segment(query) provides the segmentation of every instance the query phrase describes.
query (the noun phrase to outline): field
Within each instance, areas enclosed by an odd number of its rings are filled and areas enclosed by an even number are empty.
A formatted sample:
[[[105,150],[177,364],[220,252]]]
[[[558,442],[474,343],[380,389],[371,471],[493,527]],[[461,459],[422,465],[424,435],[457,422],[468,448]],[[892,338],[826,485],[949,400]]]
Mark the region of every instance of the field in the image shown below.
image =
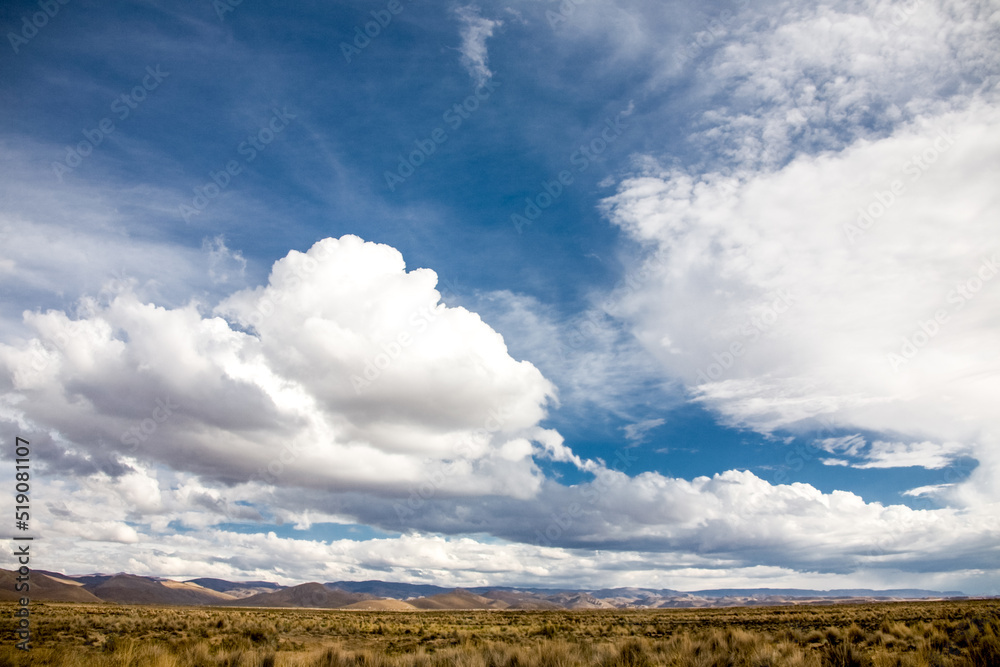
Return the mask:
[[[979,600],[753,608],[586,611],[547,611],[351,612],[334,610],[127,606],[48,603],[33,604],[31,617],[33,640],[30,654],[14,649],[13,603],[0,604],[5,623],[0,634],[0,665],[130,666],[297,666],[434,667],[442,664],[475,667],[577,666],[650,667],[657,665],[701,667],[837,666],[908,667],[997,667],[1000,663],[1000,600]]]

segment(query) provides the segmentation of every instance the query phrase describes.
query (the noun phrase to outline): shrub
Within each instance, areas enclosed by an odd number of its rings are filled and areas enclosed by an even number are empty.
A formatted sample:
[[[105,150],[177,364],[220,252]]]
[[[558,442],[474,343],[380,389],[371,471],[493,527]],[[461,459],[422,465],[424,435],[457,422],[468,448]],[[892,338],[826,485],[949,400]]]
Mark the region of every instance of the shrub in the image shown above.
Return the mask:
[[[866,656],[853,645],[848,643],[840,643],[827,645],[823,651],[822,658],[824,667],[869,667],[872,663]]]

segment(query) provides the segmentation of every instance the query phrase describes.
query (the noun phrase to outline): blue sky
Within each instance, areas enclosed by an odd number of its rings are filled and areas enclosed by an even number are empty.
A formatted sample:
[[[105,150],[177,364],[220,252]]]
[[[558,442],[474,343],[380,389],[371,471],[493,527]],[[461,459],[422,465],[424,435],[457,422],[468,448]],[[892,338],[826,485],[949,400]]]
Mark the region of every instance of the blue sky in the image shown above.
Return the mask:
[[[36,474],[33,528],[53,545],[49,569],[298,581],[377,578],[444,584],[644,585],[685,589],[726,587],[923,587],[997,593],[998,337],[997,281],[997,18],[987,2],[655,2],[620,0],[423,3],[113,2],[6,2],[0,56],[0,189],[0,432],[33,442]]]

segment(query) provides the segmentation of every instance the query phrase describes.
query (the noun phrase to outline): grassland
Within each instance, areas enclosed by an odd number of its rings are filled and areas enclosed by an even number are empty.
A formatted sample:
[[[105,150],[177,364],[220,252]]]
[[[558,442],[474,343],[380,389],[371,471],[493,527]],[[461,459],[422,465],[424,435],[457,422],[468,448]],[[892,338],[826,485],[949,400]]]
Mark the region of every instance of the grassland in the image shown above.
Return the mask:
[[[604,667],[753,667],[806,666],[1000,667],[1000,600],[682,610],[374,612],[301,609],[252,609],[41,603],[32,605],[33,648],[30,654],[14,649],[13,604],[0,605],[6,623],[0,633],[0,665],[128,666],[298,666],[433,667],[451,665],[467,667],[568,667],[596,665]]]

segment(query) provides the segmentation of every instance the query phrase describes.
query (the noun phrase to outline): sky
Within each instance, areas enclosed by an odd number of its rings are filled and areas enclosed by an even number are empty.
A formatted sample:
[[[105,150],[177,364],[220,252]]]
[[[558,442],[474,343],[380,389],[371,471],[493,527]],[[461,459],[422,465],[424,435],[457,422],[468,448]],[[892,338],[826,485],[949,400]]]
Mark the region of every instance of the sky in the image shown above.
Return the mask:
[[[15,438],[30,442],[30,523],[27,533],[4,521],[0,567],[14,567],[13,535],[35,535],[32,566],[69,573],[106,572],[292,582],[378,579],[455,586],[714,588],[920,588],[1000,595],[1000,195],[1000,10],[988,0],[832,1],[509,0],[505,2],[189,0],[165,1],[11,0],[0,8],[0,475],[13,513]]]

